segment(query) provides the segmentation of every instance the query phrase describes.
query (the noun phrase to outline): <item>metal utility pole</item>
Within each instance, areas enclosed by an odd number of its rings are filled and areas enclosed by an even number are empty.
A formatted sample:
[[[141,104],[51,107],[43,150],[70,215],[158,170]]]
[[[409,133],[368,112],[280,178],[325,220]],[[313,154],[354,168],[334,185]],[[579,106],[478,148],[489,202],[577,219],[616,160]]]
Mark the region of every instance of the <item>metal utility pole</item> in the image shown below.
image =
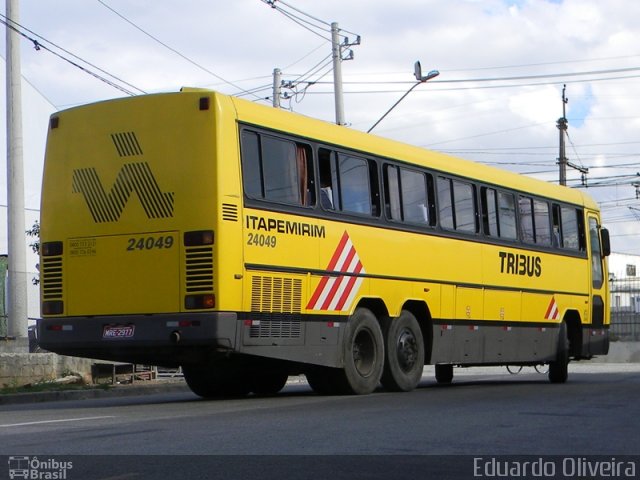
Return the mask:
[[[7,119],[7,181],[8,205],[8,336],[26,339],[28,318],[27,307],[26,241],[24,206],[24,177],[21,96],[20,46],[18,33],[9,27],[13,22],[17,23],[19,19],[18,0],[6,0],[6,16],[8,24],[6,28],[6,97]]]
[[[339,37],[339,30],[337,22],[331,22],[332,53],[333,65],[334,87],[336,122],[337,125],[345,125],[343,95],[342,75],[341,64],[342,63],[341,48]]]
[[[566,185],[566,174],[568,159],[567,161],[565,150],[565,137],[568,126],[568,122],[566,118],[566,104],[569,102],[565,95],[566,85],[563,85],[562,95],[563,109],[563,116],[557,120],[557,127],[559,130],[559,155],[558,159],[559,171],[559,185]]]
[[[281,78],[281,71],[279,68],[275,68],[273,72],[273,107],[280,108],[280,104],[281,86],[282,83]]]

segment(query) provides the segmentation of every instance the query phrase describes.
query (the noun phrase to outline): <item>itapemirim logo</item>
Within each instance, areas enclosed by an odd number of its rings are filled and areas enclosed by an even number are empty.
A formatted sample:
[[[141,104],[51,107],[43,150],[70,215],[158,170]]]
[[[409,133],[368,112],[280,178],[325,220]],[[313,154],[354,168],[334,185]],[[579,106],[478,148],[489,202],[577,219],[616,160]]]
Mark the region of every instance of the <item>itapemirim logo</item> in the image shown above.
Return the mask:
[[[69,470],[73,469],[73,462],[69,461],[61,461],[51,458],[42,459],[35,456],[31,457],[27,456],[9,456],[8,462],[9,476],[11,480],[19,478],[33,480],[65,480],[69,478],[67,475]]]
[[[143,208],[148,218],[152,219],[173,217],[174,197],[174,192],[163,192],[155,178],[147,161],[126,164],[121,168],[112,187],[107,193],[95,168],[74,169],[72,183],[73,193],[82,193],[95,223],[118,222],[132,192],[136,193]]]

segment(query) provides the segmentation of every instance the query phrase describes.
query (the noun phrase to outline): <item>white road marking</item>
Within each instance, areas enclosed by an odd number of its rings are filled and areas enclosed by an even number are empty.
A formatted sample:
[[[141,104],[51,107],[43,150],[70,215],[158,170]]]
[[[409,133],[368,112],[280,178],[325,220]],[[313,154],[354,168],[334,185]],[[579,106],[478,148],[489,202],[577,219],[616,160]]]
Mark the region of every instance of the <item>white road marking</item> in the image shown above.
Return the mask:
[[[39,425],[43,424],[60,423],[67,422],[82,421],[102,419],[111,418],[115,418],[115,416],[98,416],[94,417],[89,417],[73,418],[53,420],[49,420],[29,422],[10,424],[1,424],[0,428],[5,428],[23,426]]]

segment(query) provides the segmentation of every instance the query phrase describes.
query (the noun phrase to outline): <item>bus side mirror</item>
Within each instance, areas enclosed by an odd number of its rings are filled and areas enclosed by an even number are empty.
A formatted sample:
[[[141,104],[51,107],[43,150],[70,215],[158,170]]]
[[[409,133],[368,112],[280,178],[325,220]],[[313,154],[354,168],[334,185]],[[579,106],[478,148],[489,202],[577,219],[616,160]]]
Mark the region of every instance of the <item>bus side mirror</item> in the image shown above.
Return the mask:
[[[608,229],[604,228],[601,229],[602,251],[602,255],[605,257],[609,256],[611,253],[610,237]]]

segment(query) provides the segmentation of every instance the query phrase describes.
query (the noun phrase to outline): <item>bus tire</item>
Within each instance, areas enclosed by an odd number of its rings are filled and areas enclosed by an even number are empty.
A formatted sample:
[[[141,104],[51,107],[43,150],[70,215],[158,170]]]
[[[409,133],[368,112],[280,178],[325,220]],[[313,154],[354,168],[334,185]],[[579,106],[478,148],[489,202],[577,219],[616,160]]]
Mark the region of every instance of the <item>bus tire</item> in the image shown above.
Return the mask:
[[[452,383],[453,377],[453,364],[435,364],[435,377],[438,384],[447,385]]]
[[[261,372],[261,371],[254,373],[251,383],[251,391],[257,395],[266,396],[277,394],[286,385],[288,378],[288,372],[275,370],[273,371],[267,371]]]
[[[555,361],[549,363],[548,378],[551,383],[563,383],[567,381],[568,375],[569,353],[569,343],[566,323],[562,322],[560,325],[558,340],[557,352]]]
[[[398,318],[386,320],[385,329],[385,363],[381,380],[382,385],[389,391],[410,391],[416,388],[422,377],[425,353],[424,342],[420,327],[414,315],[409,310],[403,310]]]
[[[380,382],[384,365],[384,340],[380,325],[374,314],[366,308],[358,308],[350,318],[347,324],[343,344],[343,352],[344,366],[343,370],[339,370],[338,387],[344,394],[368,394],[373,392]]]
[[[204,365],[183,365],[182,369],[185,380],[187,384],[193,393],[204,398],[210,398],[230,396],[245,396],[251,391],[251,387],[246,375],[242,370],[222,367],[206,364]]]

